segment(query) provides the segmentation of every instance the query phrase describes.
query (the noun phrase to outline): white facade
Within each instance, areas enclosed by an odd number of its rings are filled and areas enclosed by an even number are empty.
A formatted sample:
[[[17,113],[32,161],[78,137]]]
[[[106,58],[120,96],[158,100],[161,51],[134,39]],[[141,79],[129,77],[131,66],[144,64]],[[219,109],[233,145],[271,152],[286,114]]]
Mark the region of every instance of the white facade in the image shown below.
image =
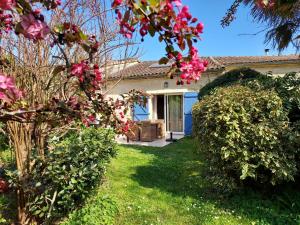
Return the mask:
[[[176,79],[169,79],[168,77],[162,78],[148,77],[141,77],[134,79],[125,79],[120,81],[114,80],[108,82],[108,89],[107,96],[116,99],[122,94],[127,93],[131,90],[135,89],[140,90],[150,95],[148,102],[148,106],[149,120],[155,120],[160,119],[157,115],[158,110],[157,107],[157,96],[164,96],[164,119],[166,124],[165,131],[168,131],[168,127],[167,122],[170,119],[167,112],[169,108],[168,102],[169,96],[175,95],[177,96],[181,96],[182,102],[180,106],[182,111],[180,118],[180,122],[182,127],[181,131],[176,133],[184,133],[185,125],[184,112],[185,108],[185,93],[198,93],[201,87],[205,86],[205,85],[224,73],[233,69],[235,69],[241,66],[246,66],[251,68],[262,73],[271,73],[275,76],[281,76],[287,73],[292,72],[300,72],[300,64],[292,63],[294,64],[271,64],[273,63],[267,64],[262,64],[243,65],[233,66],[229,66],[217,72],[207,72],[203,74],[199,81],[191,83],[190,85],[185,84],[183,85],[176,85]]]

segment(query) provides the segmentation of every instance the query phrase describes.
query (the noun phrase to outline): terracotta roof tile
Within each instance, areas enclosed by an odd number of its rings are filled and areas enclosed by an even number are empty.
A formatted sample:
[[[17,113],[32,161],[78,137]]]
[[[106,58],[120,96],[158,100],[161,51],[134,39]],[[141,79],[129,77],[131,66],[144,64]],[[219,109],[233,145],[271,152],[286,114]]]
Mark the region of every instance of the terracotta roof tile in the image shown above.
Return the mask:
[[[298,55],[286,55],[284,56],[236,56],[214,57],[203,57],[201,58],[207,60],[209,64],[208,71],[214,71],[221,70],[230,65],[245,66],[252,64],[286,63],[290,62],[291,63],[300,63],[300,59]],[[144,61],[142,62],[137,62],[136,64],[129,66],[122,71],[111,74],[110,79],[117,79],[121,77],[125,79],[148,78],[158,77],[162,77],[166,75],[170,68],[170,66],[166,65],[158,65],[158,61]]]
[[[263,63],[261,64],[267,63],[271,63],[290,62],[299,62],[300,64],[300,59],[299,55],[285,55],[281,56],[234,56],[236,57],[231,56],[219,57],[215,57],[213,58],[225,66],[227,65],[238,64],[242,64]]]

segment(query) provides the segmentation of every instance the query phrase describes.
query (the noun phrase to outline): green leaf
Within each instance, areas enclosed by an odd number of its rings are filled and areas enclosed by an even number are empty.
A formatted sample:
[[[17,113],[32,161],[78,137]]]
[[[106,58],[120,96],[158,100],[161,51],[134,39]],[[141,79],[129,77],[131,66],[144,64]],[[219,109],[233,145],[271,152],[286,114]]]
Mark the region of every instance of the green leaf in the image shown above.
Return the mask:
[[[155,32],[156,32],[154,27],[151,25],[150,25],[148,30],[151,37],[154,37],[155,36]]]
[[[166,57],[162,57],[159,61],[159,64],[167,64],[169,61],[170,60]]]
[[[79,34],[80,39],[85,41],[88,40],[88,36],[85,34],[84,34],[80,29]]]
[[[155,7],[156,6],[161,2],[158,0],[148,0],[148,1],[150,5],[151,6]]]
[[[77,182],[78,181],[74,178],[71,178],[71,182],[72,184],[76,184]]]

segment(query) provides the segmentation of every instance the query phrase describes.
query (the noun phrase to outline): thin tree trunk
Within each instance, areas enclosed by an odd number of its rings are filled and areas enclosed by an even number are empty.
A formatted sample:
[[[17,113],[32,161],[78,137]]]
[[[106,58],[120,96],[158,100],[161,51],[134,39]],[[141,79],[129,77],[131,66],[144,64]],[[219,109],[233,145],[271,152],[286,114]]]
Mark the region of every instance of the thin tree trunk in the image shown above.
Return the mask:
[[[43,123],[36,125],[34,128],[34,136],[33,141],[37,150],[37,154],[43,159],[45,158],[46,140],[46,138],[48,134],[48,127],[47,123]]]
[[[29,123],[21,123],[13,121],[7,123],[8,130],[12,143],[12,145],[15,151],[16,163],[17,169],[19,173],[19,177],[20,187],[17,191],[18,207],[18,224],[25,225],[30,224],[30,219],[26,212],[26,197],[23,189],[22,188],[26,177],[30,171],[30,158],[32,146],[32,141],[33,125]]]

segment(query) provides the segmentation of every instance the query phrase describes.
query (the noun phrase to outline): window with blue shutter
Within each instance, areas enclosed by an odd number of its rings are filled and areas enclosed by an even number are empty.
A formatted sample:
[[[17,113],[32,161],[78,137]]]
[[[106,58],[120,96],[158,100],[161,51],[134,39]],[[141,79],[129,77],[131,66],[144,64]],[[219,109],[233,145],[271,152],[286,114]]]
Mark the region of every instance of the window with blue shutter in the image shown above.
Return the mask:
[[[148,120],[149,118],[149,108],[147,103],[146,107],[143,107],[137,104],[135,104],[134,107],[133,116],[133,120],[136,121],[141,121]]]
[[[184,94],[184,113],[185,119],[184,117],[185,122],[184,133],[186,135],[191,135],[192,133],[192,108],[194,104],[198,101],[198,93],[196,92],[188,92]]]

